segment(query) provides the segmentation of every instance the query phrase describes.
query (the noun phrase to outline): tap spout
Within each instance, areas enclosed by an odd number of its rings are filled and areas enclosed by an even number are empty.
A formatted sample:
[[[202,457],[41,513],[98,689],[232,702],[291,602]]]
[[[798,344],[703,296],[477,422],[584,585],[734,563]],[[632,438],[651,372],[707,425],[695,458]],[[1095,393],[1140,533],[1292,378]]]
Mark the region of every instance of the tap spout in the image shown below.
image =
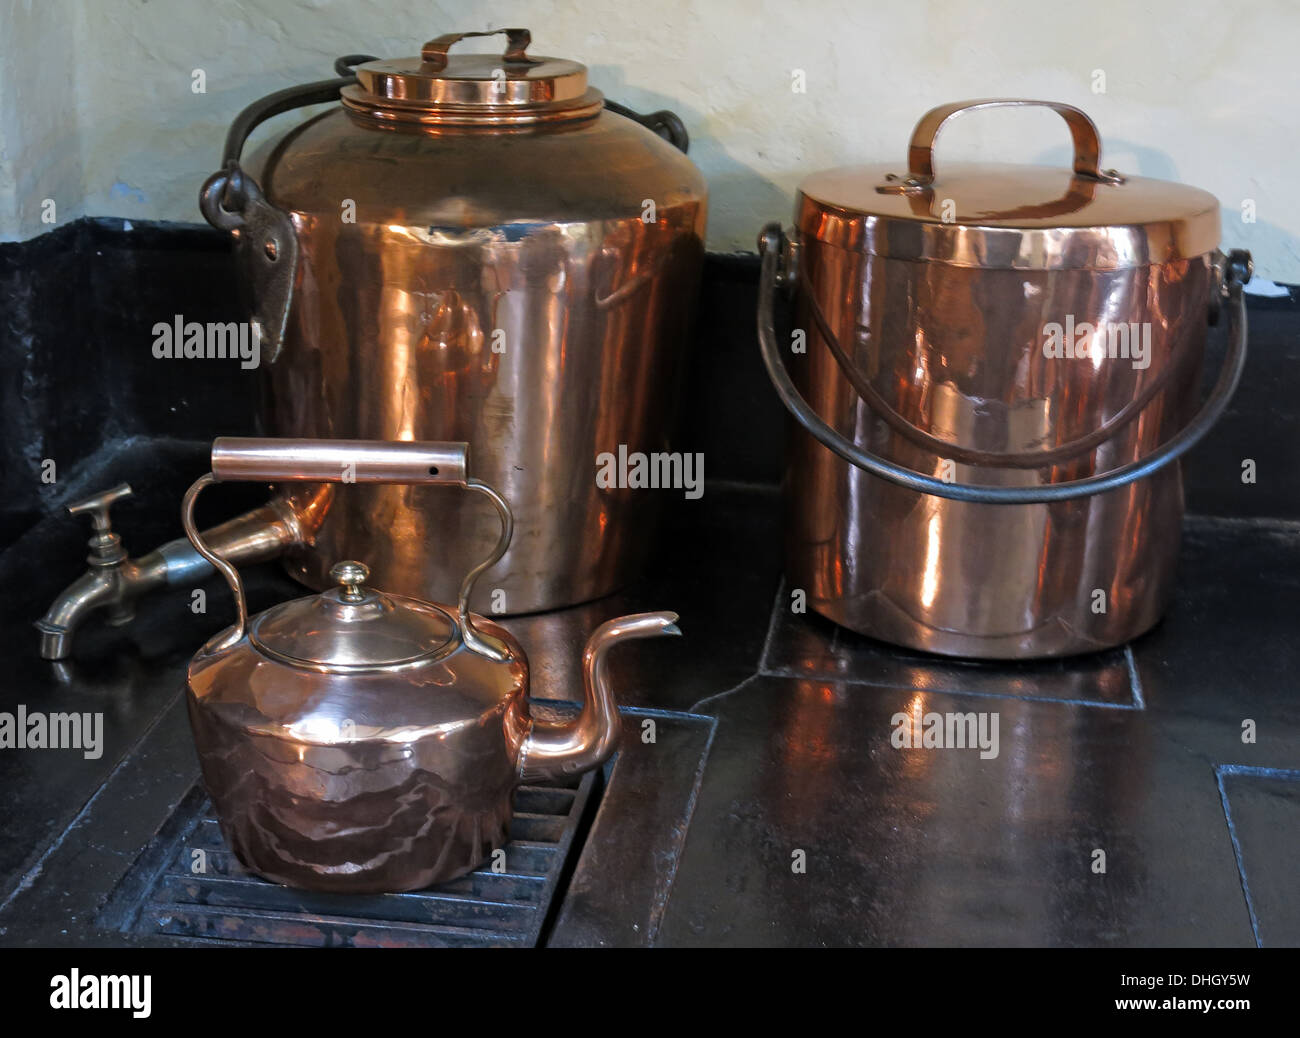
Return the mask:
[[[126,623],[130,618],[129,611],[123,612],[123,596],[121,590],[123,575],[121,566],[106,568],[91,568],[66,588],[56,599],[45,614],[35,625],[40,633],[40,652],[42,657],[49,660],[65,659],[70,653],[73,633],[87,614],[107,608],[115,610],[110,616],[110,622]]]
[[[62,591],[35,626],[40,634],[40,655],[47,660],[65,659],[71,652],[75,633],[89,615],[105,610],[107,623],[121,627],[133,618],[136,599],[157,587],[192,586],[208,578],[214,571],[185,538],[177,538],[134,560],[119,552],[109,558],[92,550],[89,570]],[[217,554],[233,563],[249,564],[273,559],[303,540],[299,519],[288,501],[278,498],[205,532],[204,538]]]

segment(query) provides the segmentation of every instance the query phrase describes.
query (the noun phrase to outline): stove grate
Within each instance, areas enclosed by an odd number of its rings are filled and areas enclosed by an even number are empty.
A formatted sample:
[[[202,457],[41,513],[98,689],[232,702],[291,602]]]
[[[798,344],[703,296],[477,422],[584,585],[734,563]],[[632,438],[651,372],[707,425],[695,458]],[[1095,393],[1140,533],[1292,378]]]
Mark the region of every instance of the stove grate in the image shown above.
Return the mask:
[[[563,786],[519,786],[505,855],[508,871],[496,874],[488,865],[454,881],[420,891],[399,894],[347,895],[308,892],[268,882],[245,871],[225,844],[207,797],[200,784],[194,787],[116,887],[99,919],[103,926],[121,932],[186,942],[345,947],[535,946],[540,941],[595,780],[594,772]],[[202,851],[203,872],[194,873],[195,851]]]

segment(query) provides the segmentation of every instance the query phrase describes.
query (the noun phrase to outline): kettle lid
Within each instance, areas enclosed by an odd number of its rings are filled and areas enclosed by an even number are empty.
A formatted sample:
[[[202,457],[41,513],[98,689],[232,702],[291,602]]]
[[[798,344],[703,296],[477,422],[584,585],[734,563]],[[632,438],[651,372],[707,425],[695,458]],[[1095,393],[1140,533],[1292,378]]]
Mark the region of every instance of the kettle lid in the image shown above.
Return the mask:
[[[427,124],[474,125],[525,124],[599,114],[604,102],[600,92],[588,87],[586,66],[576,61],[550,57],[530,57],[525,51],[532,38],[527,28],[445,34],[425,44],[419,57],[373,60],[354,67],[358,83],[341,91],[344,106],[385,122],[415,122]],[[508,43],[504,54],[448,54],[449,49],[464,38],[497,35],[506,34]]]
[[[457,620],[436,605],[398,596],[391,596],[363,586],[370,570],[359,562],[348,561],[336,564],[329,573],[341,586],[276,606],[254,618],[249,634],[251,643],[264,655],[291,666],[321,671],[340,672],[399,669],[439,659],[455,650],[461,640]]]

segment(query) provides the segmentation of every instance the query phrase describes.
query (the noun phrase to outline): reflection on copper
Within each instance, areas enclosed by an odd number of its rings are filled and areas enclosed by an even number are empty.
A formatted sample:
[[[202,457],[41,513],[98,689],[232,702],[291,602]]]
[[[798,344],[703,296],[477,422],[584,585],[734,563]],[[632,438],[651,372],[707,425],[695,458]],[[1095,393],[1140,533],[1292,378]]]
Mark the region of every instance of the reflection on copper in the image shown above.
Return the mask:
[[[1097,126],[1075,106],[1049,101],[986,99],[938,106],[920,118],[909,145],[905,173],[889,167],[845,167],[812,174],[800,186],[785,273],[797,291],[796,326],[809,330],[809,349],[788,359],[795,387],[832,433],[897,466],[953,482],[986,486],[1037,486],[1083,479],[1142,460],[1181,431],[1195,406],[1210,310],[1218,305],[1219,202],[1203,190],[1103,170]],[[987,658],[1050,657],[1094,651],[1130,640],[1156,623],[1171,592],[1182,513],[1181,469],[1177,463],[1121,490],[1052,504],[1003,506],[934,499],[862,473],[800,428],[793,428],[788,461],[787,573],[792,586],[809,589],[811,607],[842,625],[880,639],[941,654]],[[935,139],[944,123],[969,111],[1045,106],[1066,121],[1074,148],[1073,162],[1065,168],[934,163]],[[1144,368],[1127,358],[1055,357],[1042,347],[1046,326],[1071,323],[1150,330],[1151,357]],[[1094,608],[1094,592],[1105,592],[1105,608]]]
[[[608,111],[520,126],[379,126],[380,111],[355,105],[316,117],[247,162],[272,203],[290,212],[299,231],[300,277],[281,355],[265,374],[270,386],[265,428],[282,437],[469,441],[476,475],[499,489],[516,508],[516,537],[508,554],[479,585],[473,608],[488,611],[495,591],[510,613],[552,608],[605,596],[638,573],[662,495],[596,486],[595,458],[600,452],[665,450],[703,257],[705,181],[687,158],[648,129]],[[454,599],[462,571],[492,542],[495,518],[485,503],[403,488],[359,487],[317,518],[314,544],[295,553],[288,571],[310,587],[326,587],[328,568],[341,558],[365,558],[377,583],[396,593],[437,600]],[[336,218],[342,197],[356,201],[356,224]],[[642,221],[641,199],[655,199],[655,220]]]
[[[836,430],[899,465],[969,483],[1040,485],[1104,472],[1144,456],[1182,427],[1197,402],[1212,276],[1209,256],[1180,262],[1172,274],[1155,265],[1109,271],[988,269],[908,262],[834,248],[803,235],[795,324],[810,329],[808,353],[790,356],[791,373],[804,396]],[[1182,512],[1182,470],[1175,464],[1136,484],[1102,495],[1048,505],[994,506],[931,498],[862,473],[798,429],[791,437],[788,470],[787,572],[792,586],[808,589],[810,607],[844,626],[879,639],[941,654],[994,658],[1053,656],[1098,650],[1129,640],[1156,623],[1171,593]],[[910,427],[969,449],[1051,456],[1103,428],[1107,436],[1092,449],[1038,468],[945,462],[944,452],[917,446],[859,400],[816,327],[814,301],[864,377]],[[1076,320],[1151,323],[1150,365],[1139,369],[1124,358],[1102,364],[1044,357],[1042,328],[1071,314]],[[1106,611],[1093,612],[1093,590],[1106,591]],[[845,302],[843,285],[857,290]]]
[[[927,526],[926,552],[923,564],[923,575],[921,599],[922,605],[928,608],[933,606],[938,593],[940,581],[940,535],[941,514],[936,512],[930,516]]]

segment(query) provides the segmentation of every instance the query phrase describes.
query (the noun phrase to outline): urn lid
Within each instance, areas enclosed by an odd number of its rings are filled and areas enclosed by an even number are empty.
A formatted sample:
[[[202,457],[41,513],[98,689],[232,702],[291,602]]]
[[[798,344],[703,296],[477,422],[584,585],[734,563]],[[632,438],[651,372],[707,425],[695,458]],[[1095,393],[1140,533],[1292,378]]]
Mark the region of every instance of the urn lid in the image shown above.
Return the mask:
[[[445,34],[424,44],[420,56],[369,61],[354,68],[358,83],[342,90],[343,105],[354,111],[385,122],[411,122],[440,125],[516,125],[595,116],[603,107],[603,95],[588,86],[586,66],[573,60],[526,54],[532,33],[522,28]],[[450,47],[467,38],[499,35],[507,36],[507,46],[503,54],[449,54]]]
[[[1125,175],[1100,167],[1100,139],[1095,125],[1081,109],[1057,102],[987,99],[946,104],[927,112],[914,129],[906,164],[843,167],[816,173],[800,184],[796,218],[802,234],[843,249],[905,260],[932,260],[959,266],[1012,269],[1119,269],[1191,259],[1212,252],[1219,243],[1219,205],[1213,194],[1178,183]],[[980,108],[1044,106],[1065,119],[1074,148],[1070,167],[936,162],[934,148],[941,127],[954,117]]]
[[[456,649],[461,642],[457,619],[436,605],[400,596],[388,595],[366,587],[369,569],[359,562],[349,561],[336,564],[329,573],[341,586],[275,606],[253,619],[249,633],[250,643],[264,655],[286,665],[318,671],[345,672],[404,669],[440,659]]]

